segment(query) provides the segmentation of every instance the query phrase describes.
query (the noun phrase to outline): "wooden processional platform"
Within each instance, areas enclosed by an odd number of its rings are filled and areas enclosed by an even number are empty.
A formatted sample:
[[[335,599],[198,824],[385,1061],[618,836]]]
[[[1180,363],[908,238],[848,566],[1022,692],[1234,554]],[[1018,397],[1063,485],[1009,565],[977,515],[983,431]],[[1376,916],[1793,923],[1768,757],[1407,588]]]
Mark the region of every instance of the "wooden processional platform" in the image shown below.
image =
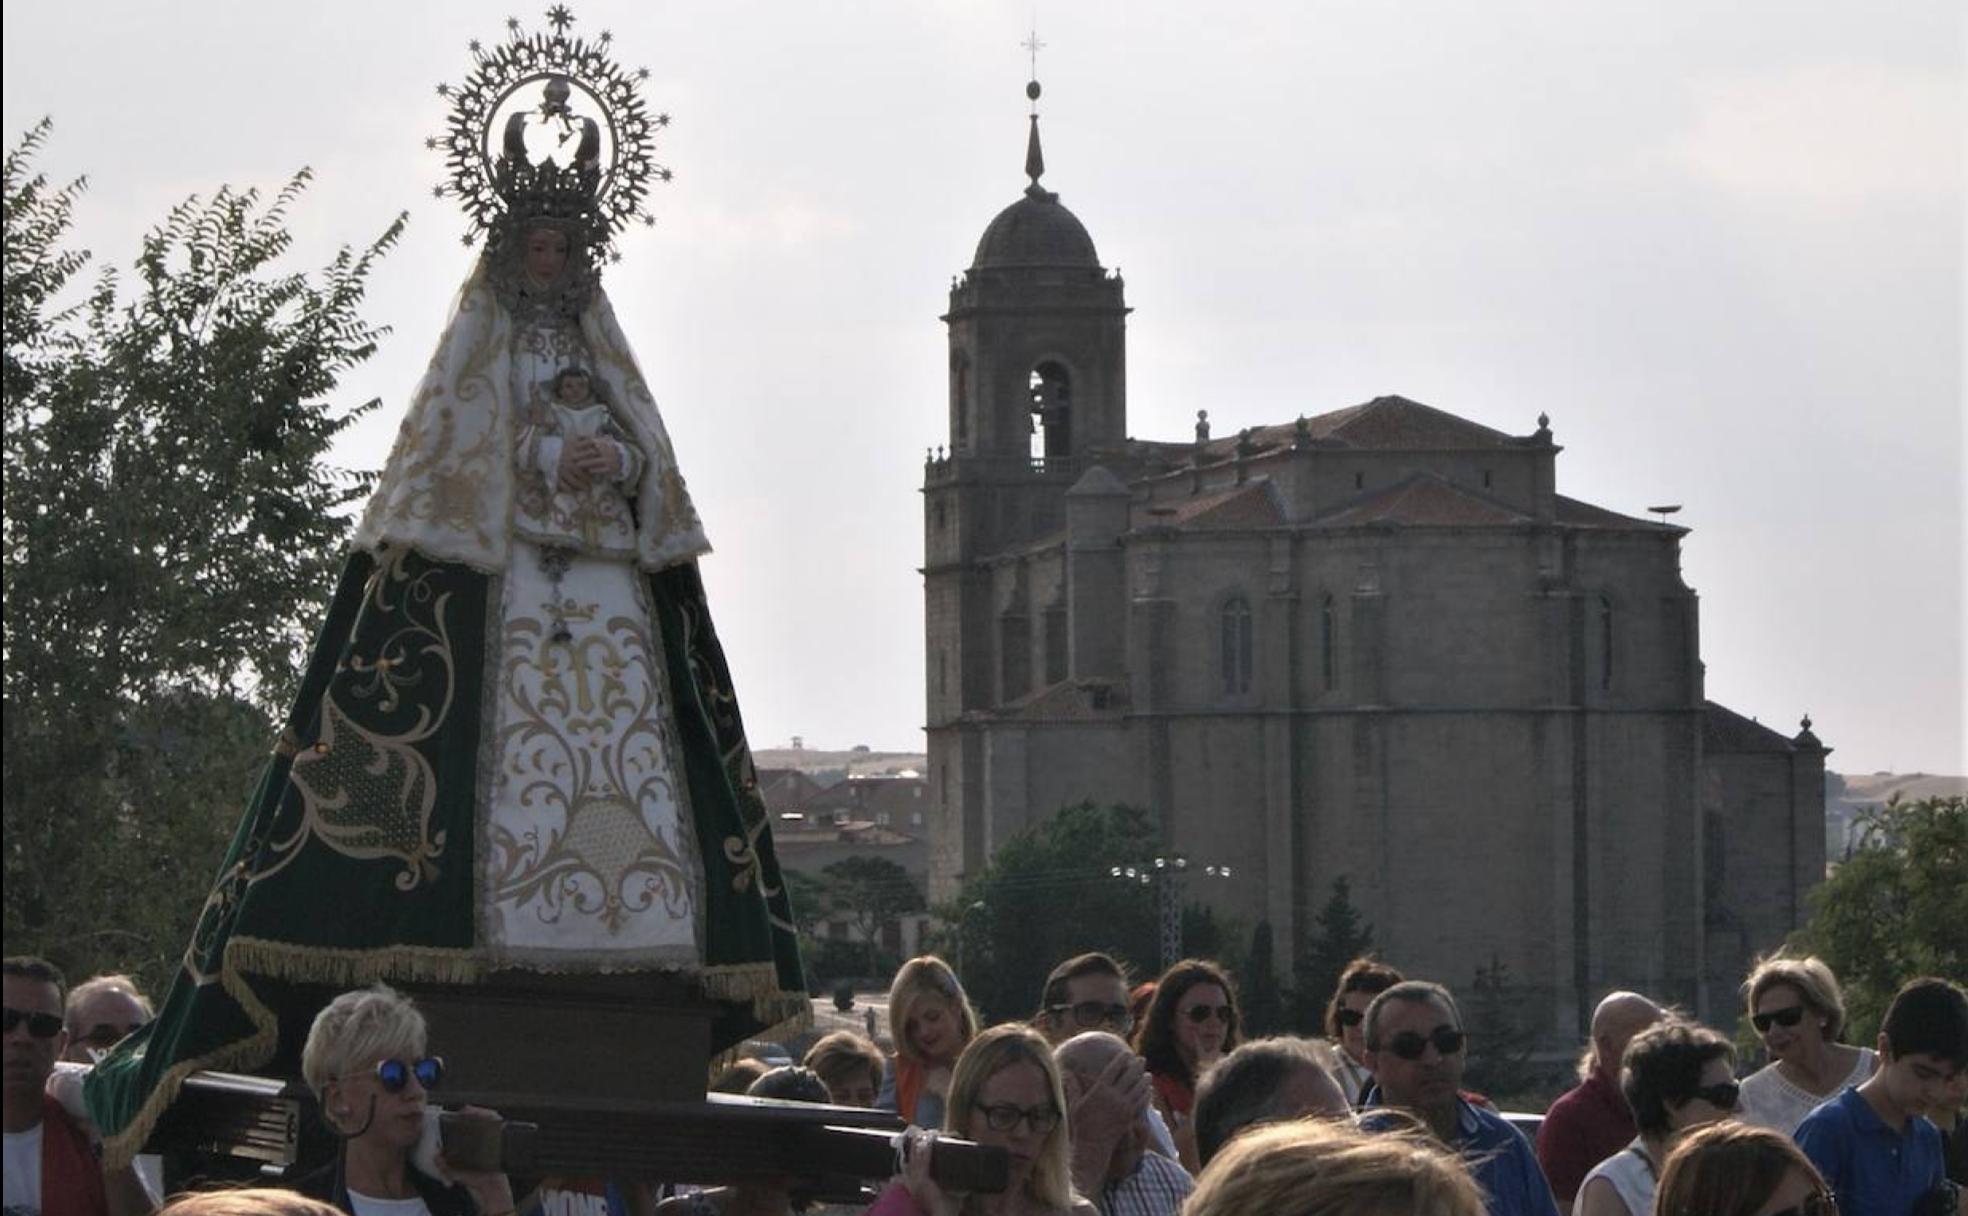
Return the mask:
[[[771,1178],[795,1178],[821,1198],[852,1199],[863,1183],[884,1181],[896,1170],[892,1138],[904,1125],[893,1112],[705,1094],[714,1007],[649,976],[549,976],[503,972],[482,983],[465,986],[403,984],[429,1022],[431,1050],[446,1060],[446,1079],[435,1103],[488,1107],[507,1119],[501,1165],[513,1177],[595,1176],[707,1185]],[[281,1026],[281,1050],[266,1075],[202,1073],[191,1076],[147,1143],[146,1151],[242,1165],[280,1176],[308,1172],[334,1157],[335,1142],[297,1070],[305,1024]],[[1001,1192],[1008,1167],[1003,1149],[939,1138],[931,1172],[950,1190]],[[284,1002],[290,1008],[320,1008],[335,992],[321,988],[307,999]]]

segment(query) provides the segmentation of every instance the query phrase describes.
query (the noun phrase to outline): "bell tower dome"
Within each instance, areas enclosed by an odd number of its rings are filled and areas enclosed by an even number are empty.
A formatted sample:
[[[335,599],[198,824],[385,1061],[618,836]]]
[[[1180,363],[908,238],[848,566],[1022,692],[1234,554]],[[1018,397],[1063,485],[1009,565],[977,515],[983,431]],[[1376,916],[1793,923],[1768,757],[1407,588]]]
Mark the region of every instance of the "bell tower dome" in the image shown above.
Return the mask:
[[[1034,80],[1025,89],[1032,102],[1025,169],[1029,182],[1020,198],[1000,212],[983,231],[970,268],[953,283],[947,315],[951,366],[949,451],[953,457],[1034,462],[1079,462],[1094,448],[1119,446],[1126,436],[1123,284],[1118,274],[1103,270],[1086,226],[1040,180],[1045,171],[1036,106],[1041,86]]]

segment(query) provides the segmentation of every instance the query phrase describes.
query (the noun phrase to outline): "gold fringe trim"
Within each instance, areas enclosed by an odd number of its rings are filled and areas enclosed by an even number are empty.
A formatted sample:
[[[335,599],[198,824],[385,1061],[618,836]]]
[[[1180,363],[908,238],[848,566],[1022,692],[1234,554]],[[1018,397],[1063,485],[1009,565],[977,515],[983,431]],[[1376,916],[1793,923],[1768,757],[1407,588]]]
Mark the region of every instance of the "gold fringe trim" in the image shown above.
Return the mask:
[[[226,946],[225,971],[230,976],[235,970],[252,971],[279,980],[324,983],[345,988],[392,980],[468,985],[480,979],[485,969],[482,960],[469,949],[398,946],[369,950],[303,946],[250,937],[235,937]]]
[[[220,984],[245,1013],[255,1029],[246,1038],[225,1044],[209,1054],[173,1065],[155,1084],[136,1114],[117,1135],[104,1138],[102,1149],[105,1166],[111,1170],[128,1167],[150,1137],[158,1122],[175,1100],[186,1077],[204,1070],[247,1071],[271,1058],[278,1045],[278,1017],[261,1002],[231,961],[230,945],[221,966]]]

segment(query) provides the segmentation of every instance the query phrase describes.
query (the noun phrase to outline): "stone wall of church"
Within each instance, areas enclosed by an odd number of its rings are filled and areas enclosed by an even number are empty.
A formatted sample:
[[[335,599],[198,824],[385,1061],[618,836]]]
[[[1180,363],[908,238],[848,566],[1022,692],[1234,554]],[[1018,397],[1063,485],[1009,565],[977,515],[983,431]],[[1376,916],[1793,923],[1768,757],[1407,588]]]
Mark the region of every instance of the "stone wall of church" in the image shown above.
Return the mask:
[[[1707,899],[1705,980],[1712,1009],[1727,1010],[1741,1002],[1737,989],[1755,956],[1776,948],[1807,917],[1807,892],[1823,878],[1825,859],[1823,840],[1823,753],[1758,751],[1706,755],[1701,770],[1701,802],[1705,849],[1703,883]]]

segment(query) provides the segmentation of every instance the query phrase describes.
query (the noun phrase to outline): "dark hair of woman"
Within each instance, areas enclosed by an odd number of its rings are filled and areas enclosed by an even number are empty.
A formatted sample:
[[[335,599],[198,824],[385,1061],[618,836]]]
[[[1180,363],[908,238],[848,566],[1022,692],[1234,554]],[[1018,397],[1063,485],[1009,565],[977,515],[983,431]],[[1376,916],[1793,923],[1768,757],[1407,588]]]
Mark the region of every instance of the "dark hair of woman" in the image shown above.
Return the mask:
[[[1620,1076],[1622,1093],[1632,1111],[1638,1132],[1660,1135],[1671,1130],[1668,1102],[1684,1103],[1697,1096],[1703,1072],[1712,1059],[1734,1060],[1734,1046],[1719,1033],[1697,1024],[1672,1020],[1656,1025],[1636,1035],[1626,1050]]]
[[[1223,1046],[1226,1053],[1241,1044],[1240,1017],[1235,986],[1225,971],[1209,960],[1189,959],[1175,964],[1158,979],[1146,1016],[1137,1030],[1133,1046],[1146,1063],[1149,1073],[1175,1077],[1191,1087],[1197,1080],[1177,1049],[1175,1025],[1177,1005],[1191,988],[1207,984],[1220,987],[1225,994],[1230,1011]]]
[[[1404,980],[1404,976],[1398,970],[1374,958],[1361,956],[1349,963],[1339,977],[1324,1013],[1324,1025],[1327,1036],[1336,1042],[1341,1038],[1342,1029],[1339,1020],[1343,997],[1353,992],[1375,995]]]

